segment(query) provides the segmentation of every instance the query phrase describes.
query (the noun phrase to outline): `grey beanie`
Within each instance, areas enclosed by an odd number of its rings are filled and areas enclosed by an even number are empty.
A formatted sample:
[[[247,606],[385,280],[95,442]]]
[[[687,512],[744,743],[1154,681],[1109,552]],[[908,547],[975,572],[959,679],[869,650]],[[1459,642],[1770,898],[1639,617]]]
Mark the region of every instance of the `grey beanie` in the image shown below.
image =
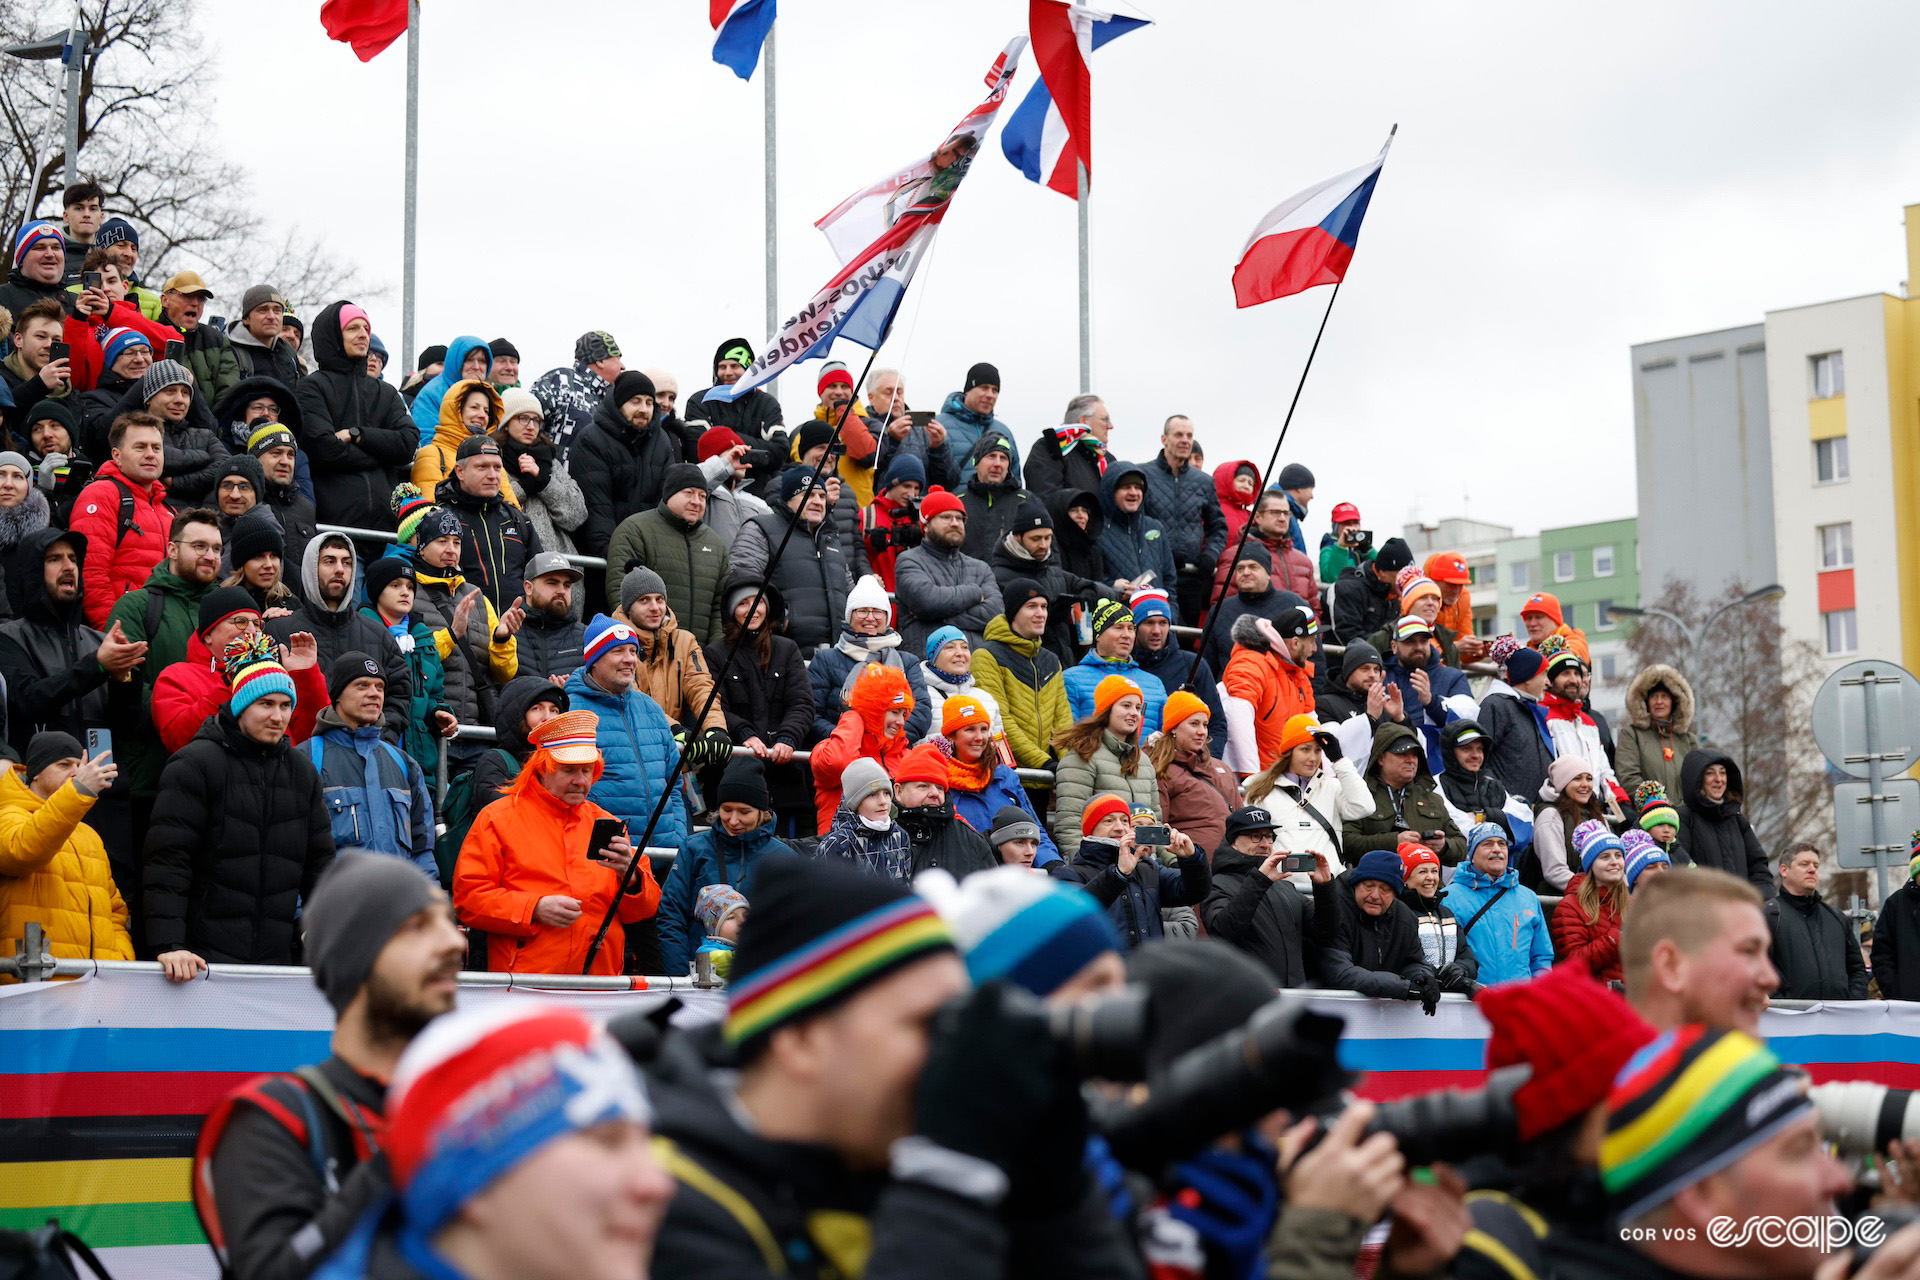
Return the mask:
[[[22,472],[26,477],[31,478],[35,475],[35,470],[26,457],[15,451],[0,452],[0,467],[12,466]]]
[[[892,784],[887,772],[879,762],[869,757],[860,757],[849,763],[841,773],[841,782],[843,794],[842,807],[852,813],[866,797],[879,792],[890,792]]]
[[[139,396],[142,402],[148,402],[164,388],[174,385],[187,385],[190,389],[193,385],[192,374],[185,364],[171,360],[161,360],[153,365],[142,375],[139,385]]]
[[[666,584],[660,575],[642,564],[629,570],[621,580],[621,613],[630,611],[635,601],[644,595],[653,594],[667,595]]]
[[[257,284],[246,290],[241,299],[239,313],[242,322],[253,310],[274,300],[275,291],[271,285]]]
[[[321,878],[303,912],[304,954],[317,986],[338,1015],[347,1007],[365,982],[382,949],[411,915],[436,903],[437,889],[419,868],[399,856],[361,851],[342,851]]]

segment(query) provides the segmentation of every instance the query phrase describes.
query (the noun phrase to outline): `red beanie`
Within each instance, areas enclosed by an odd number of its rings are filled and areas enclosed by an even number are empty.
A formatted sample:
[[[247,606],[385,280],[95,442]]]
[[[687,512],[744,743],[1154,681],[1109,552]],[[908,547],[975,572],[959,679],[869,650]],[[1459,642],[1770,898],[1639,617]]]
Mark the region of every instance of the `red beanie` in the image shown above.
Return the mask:
[[[1403,881],[1408,878],[1416,867],[1426,863],[1431,863],[1437,866],[1441,865],[1438,857],[1432,850],[1421,844],[1404,843],[1398,846],[1397,852],[1402,865]]]
[[[949,784],[949,756],[931,743],[925,743],[907,753],[891,772],[895,782],[918,781],[937,785],[945,789]]]
[[[965,507],[960,498],[941,487],[934,486],[920,504],[923,524],[938,515],[950,512],[965,515]]]
[[[1090,836],[1104,817],[1116,813],[1127,815],[1132,812],[1129,803],[1119,795],[1108,793],[1094,798],[1083,812],[1083,836]]]
[[[1521,1137],[1530,1142],[1588,1112],[1607,1099],[1615,1075],[1636,1052],[1658,1035],[1620,995],[1571,966],[1560,966],[1529,982],[1515,982],[1484,988],[1475,1004],[1493,1031],[1487,1043],[1489,1070],[1528,1063],[1533,1074],[1514,1096]]]
[[[736,431],[724,426],[716,426],[709,429],[700,436],[697,445],[697,461],[704,462],[745,442]]]

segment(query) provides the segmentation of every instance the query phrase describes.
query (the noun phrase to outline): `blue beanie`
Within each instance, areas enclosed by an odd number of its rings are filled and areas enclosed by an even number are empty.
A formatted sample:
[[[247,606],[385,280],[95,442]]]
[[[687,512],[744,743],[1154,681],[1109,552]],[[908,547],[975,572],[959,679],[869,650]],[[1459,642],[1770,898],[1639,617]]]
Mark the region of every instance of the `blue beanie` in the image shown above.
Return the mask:
[[[1472,825],[1467,835],[1466,842],[1467,859],[1470,863],[1479,845],[1490,839],[1497,839],[1510,844],[1510,838],[1506,830],[1494,823],[1484,821]]]
[[[931,664],[941,648],[956,640],[964,641],[967,637],[959,628],[949,625],[938,628],[928,636],[925,648],[925,660]]]
[[[110,331],[103,350],[104,367],[109,370],[122,354],[134,347],[146,347],[151,351],[151,342],[145,334],[131,327],[117,327]]]
[[[919,458],[910,454],[900,454],[891,461],[882,476],[878,489],[882,493],[895,485],[906,482],[918,483],[924,492],[927,482],[925,466]]]
[[[1156,616],[1164,618],[1171,623],[1173,619],[1168,599],[1164,590],[1155,590],[1135,595],[1132,607],[1132,616],[1136,626],[1147,618]]]
[[[1385,850],[1375,850],[1364,854],[1348,876],[1349,885],[1353,886],[1368,880],[1377,880],[1388,884],[1396,894],[1401,891],[1403,884],[1403,869],[1401,861],[1396,853]]]
[[[1579,824],[1573,833],[1573,843],[1579,858],[1582,873],[1591,872],[1594,861],[1608,851],[1624,853],[1624,844],[1599,820],[1590,820]]]
[[[1023,868],[1008,866],[973,874],[956,887],[950,879],[931,875],[915,881],[915,890],[933,902],[952,930],[976,985],[999,977],[1044,999],[1104,953],[1120,951],[1120,940],[1110,917],[1089,894]]]
[[[93,247],[102,248],[124,242],[138,247],[139,242],[136,230],[127,220],[116,216],[105,220],[97,230],[93,242]]]

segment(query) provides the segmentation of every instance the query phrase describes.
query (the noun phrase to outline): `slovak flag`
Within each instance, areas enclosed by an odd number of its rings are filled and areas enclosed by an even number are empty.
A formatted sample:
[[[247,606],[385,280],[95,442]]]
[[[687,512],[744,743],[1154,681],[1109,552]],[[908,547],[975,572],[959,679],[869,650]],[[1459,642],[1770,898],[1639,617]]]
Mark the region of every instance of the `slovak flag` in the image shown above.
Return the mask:
[[[1006,124],[1001,138],[1004,156],[1029,179],[1077,200],[1078,196],[1077,164],[1085,163],[1091,175],[1090,152],[1091,89],[1088,55],[1119,36],[1149,24],[1149,20],[1055,0],[1031,0],[1029,18],[1033,51],[1042,73]]]
[[[1271,211],[1255,229],[1232,276],[1237,306],[1244,308],[1342,280],[1352,259],[1360,230],[1387,153],[1386,147],[1367,165],[1329,179],[1295,195]]]
[[[713,54],[714,61],[731,69],[740,79],[749,80],[757,66],[762,47],[776,17],[776,0],[709,0],[711,23],[716,32]]]

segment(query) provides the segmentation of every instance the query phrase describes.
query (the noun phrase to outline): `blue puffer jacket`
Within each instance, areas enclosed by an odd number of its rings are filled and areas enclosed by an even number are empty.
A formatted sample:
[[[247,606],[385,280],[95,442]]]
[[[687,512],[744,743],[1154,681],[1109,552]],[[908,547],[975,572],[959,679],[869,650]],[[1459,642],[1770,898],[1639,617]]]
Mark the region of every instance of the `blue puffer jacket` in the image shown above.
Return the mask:
[[[1517,869],[1511,865],[1499,879],[1493,881],[1470,864],[1462,864],[1442,894],[1442,901],[1454,914],[1462,930],[1502,887],[1508,889],[1474,924],[1467,937],[1479,965],[1478,981],[1488,985],[1536,977],[1554,966],[1554,952],[1546,914],[1535,892],[1519,885]]]
[[[771,824],[766,824],[735,839],[717,825],[688,839],[663,883],[657,917],[664,973],[675,976],[689,972],[694,954],[705,934],[693,910],[700,890],[710,884],[729,884],[752,900],[754,872],[760,860],[769,853],[792,854],[790,847],[773,837]]]
[[[637,844],[679,756],[671,723],[656,702],[634,691],[619,699],[589,680],[585,666],[572,673],[564,687],[570,698],[570,709],[591,711],[598,719],[597,744],[605,764],[604,774],[591,790],[592,801],[630,824],[630,837]],[[648,844],[653,847],[682,847],[688,838],[689,822],[684,796],[678,796],[667,805]]]
[[[809,684],[813,696],[815,741],[823,741],[831,735],[847,707],[841,693],[855,670],[870,661],[901,668],[916,702],[906,724],[909,742],[917,742],[926,736],[931,727],[929,703],[924,695],[920,659],[898,646],[877,650],[872,655],[857,658],[847,650],[853,646],[850,632],[843,627],[840,640],[833,646],[816,649],[807,666]]]
[[[1177,602],[1177,575],[1171,540],[1161,522],[1147,515],[1144,501],[1137,513],[1123,513],[1116,505],[1114,496],[1118,481],[1128,475],[1146,476],[1146,468],[1132,463],[1112,462],[1101,480],[1100,498],[1107,522],[1097,541],[1104,558],[1108,579],[1136,580],[1150,569],[1154,575],[1151,585],[1169,591],[1174,623],[1181,623]]]
[[[973,793],[953,788],[951,793],[957,815],[983,837],[991,835],[995,813],[1003,806],[1020,807],[1041,829],[1039,849],[1033,865],[1037,868],[1061,861],[1061,856],[1056,845],[1046,833],[1046,823],[1036,814],[1015,772],[1004,765],[996,766],[993,778],[984,790]]]
[[[1423,669],[1427,675],[1432,702],[1423,707],[1411,681],[1411,670],[1392,653],[1385,654],[1384,677],[1400,688],[1407,717],[1406,723],[1418,733],[1426,749],[1429,772],[1436,778],[1445,770],[1446,764],[1441,751],[1441,735],[1446,725],[1459,718],[1442,705],[1446,698],[1461,696],[1471,699],[1473,695],[1468,678],[1461,670],[1441,664],[1438,653],[1434,651]]]
[[[996,416],[978,414],[965,406],[963,391],[950,393],[936,417],[948,431],[947,443],[954,458],[963,458],[989,429],[996,429],[1012,441],[1012,430]],[[1023,484],[1020,459],[1017,443],[1013,448],[1009,479],[1016,486]],[[962,484],[967,477],[962,475]]]
[[[1145,696],[1145,714],[1141,737],[1160,731],[1168,690],[1158,677],[1133,660],[1107,660],[1091,649],[1079,663],[1066,669],[1063,678],[1073,719],[1077,722],[1093,713],[1095,692],[1100,681],[1110,675],[1120,675],[1137,682]]]
[[[407,858],[438,884],[440,875],[434,857],[434,811],[422,770],[411,758],[383,739],[380,724],[352,730],[329,709],[322,711],[317,732],[304,746],[319,775],[336,848],[356,847]]]

